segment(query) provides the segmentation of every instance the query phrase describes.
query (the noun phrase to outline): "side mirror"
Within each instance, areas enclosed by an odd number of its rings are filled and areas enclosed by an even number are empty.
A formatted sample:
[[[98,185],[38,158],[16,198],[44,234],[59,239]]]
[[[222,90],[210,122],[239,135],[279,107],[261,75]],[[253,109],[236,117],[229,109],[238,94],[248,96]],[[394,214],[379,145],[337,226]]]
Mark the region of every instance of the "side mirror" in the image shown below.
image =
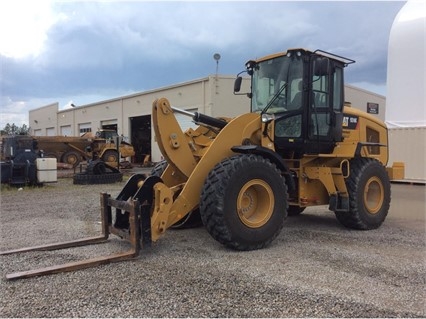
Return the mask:
[[[240,76],[238,76],[235,81],[234,84],[234,93],[236,93],[240,92],[242,81],[242,77]]]
[[[324,57],[318,57],[314,60],[313,67],[313,71],[315,76],[324,76],[329,74],[330,70],[330,62],[328,58]]]

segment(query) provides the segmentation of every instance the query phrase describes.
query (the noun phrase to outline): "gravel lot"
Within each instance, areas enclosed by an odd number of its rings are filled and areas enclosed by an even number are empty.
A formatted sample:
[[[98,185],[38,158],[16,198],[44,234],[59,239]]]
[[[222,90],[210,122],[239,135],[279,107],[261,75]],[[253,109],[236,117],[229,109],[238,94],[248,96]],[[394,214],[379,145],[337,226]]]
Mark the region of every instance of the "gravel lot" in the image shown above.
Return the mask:
[[[50,252],[35,252],[0,256],[0,317],[426,317],[425,190],[424,186],[392,184],[392,209],[381,229],[370,231],[351,231],[340,226],[332,213],[323,207],[307,209],[301,216],[289,218],[279,237],[266,249],[248,252],[237,252],[226,249],[211,238],[204,228],[167,231],[164,237],[148,249],[143,250],[137,259],[74,272],[14,281],[5,281],[4,274],[127,250],[128,244],[114,237],[109,243]],[[0,251],[38,244],[75,239],[99,234],[99,194],[104,191],[116,196],[124,184],[100,185],[73,185],[71,178],[61,178],[58,183],[39,188],[26,188],[21,191],[3,188],[1,194]]]

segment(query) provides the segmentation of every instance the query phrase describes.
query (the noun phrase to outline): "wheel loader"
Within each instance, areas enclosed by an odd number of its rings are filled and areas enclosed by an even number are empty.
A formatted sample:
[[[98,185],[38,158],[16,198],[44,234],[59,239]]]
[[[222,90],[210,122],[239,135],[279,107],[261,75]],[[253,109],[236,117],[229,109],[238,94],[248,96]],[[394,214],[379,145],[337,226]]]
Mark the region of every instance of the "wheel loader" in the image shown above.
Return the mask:
[[[76,243],[77,245],[106,240],[111,233],[130,240],[132,248],[126,253],[44,269],[8,275],[10,279],[76,269],[137,256],[140,248],[158,240],[170,227],[181,225],[198,216],[211,236],[221,244],[236,250],[254,250],[267,246],[278,236],[288,215],[298,215],[308,206],[327,205],[342,225],[354,229],[366,230],[378,228],[385,220],[390,204],[390,183],[386,167],[388,159],[388,135],[386,125],[380,120],[349,105],[344,99],[344,68],[355,61],[320,50],[291,49],[287,51],[248,61],[245,70],[251,78],[251,92],[241,93],[242,76],[236,77],[234,94],[247,94],[251,101],[251,112],[232,118],[214,118],[197,112],[193,113],[173,107],[167,99],[161,98],[153,101],[152,118],[156,140],[165,160],[154,169],[151,176],[136,174],[130,178],[118,196],[113,200],[109,194],[101,194],[102,236]],[[198,124],[198,128],[182,131],[176,118],[176,113],[187,114]],[[75,245],[66,243],[37,249],[53,249]]]

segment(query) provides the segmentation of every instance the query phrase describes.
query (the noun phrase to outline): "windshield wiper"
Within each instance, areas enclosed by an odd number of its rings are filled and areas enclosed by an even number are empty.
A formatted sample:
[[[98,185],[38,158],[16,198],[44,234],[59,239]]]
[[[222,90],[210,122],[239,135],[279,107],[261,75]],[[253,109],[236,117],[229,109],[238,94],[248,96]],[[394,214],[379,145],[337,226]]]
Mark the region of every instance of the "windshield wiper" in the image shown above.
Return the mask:
[[[288,82],[287,82],[280,88],[270,101],[262,111],[261,114],[263,114],[267,112],[267,111],[270,107],[275,101],[284,90],[285,89],[287,88]]]

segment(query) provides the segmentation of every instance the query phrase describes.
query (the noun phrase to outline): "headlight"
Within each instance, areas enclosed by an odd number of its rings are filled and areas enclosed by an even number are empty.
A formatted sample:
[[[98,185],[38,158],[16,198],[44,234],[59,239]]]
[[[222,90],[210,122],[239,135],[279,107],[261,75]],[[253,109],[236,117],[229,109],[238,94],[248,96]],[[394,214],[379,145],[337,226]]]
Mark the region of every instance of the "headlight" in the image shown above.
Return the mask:
[[[262,118],[261,118],[263,123],[268,123],[274,120],[275,119],[275,115],[273,114],[264,113],[263,115],[262,113]]]

